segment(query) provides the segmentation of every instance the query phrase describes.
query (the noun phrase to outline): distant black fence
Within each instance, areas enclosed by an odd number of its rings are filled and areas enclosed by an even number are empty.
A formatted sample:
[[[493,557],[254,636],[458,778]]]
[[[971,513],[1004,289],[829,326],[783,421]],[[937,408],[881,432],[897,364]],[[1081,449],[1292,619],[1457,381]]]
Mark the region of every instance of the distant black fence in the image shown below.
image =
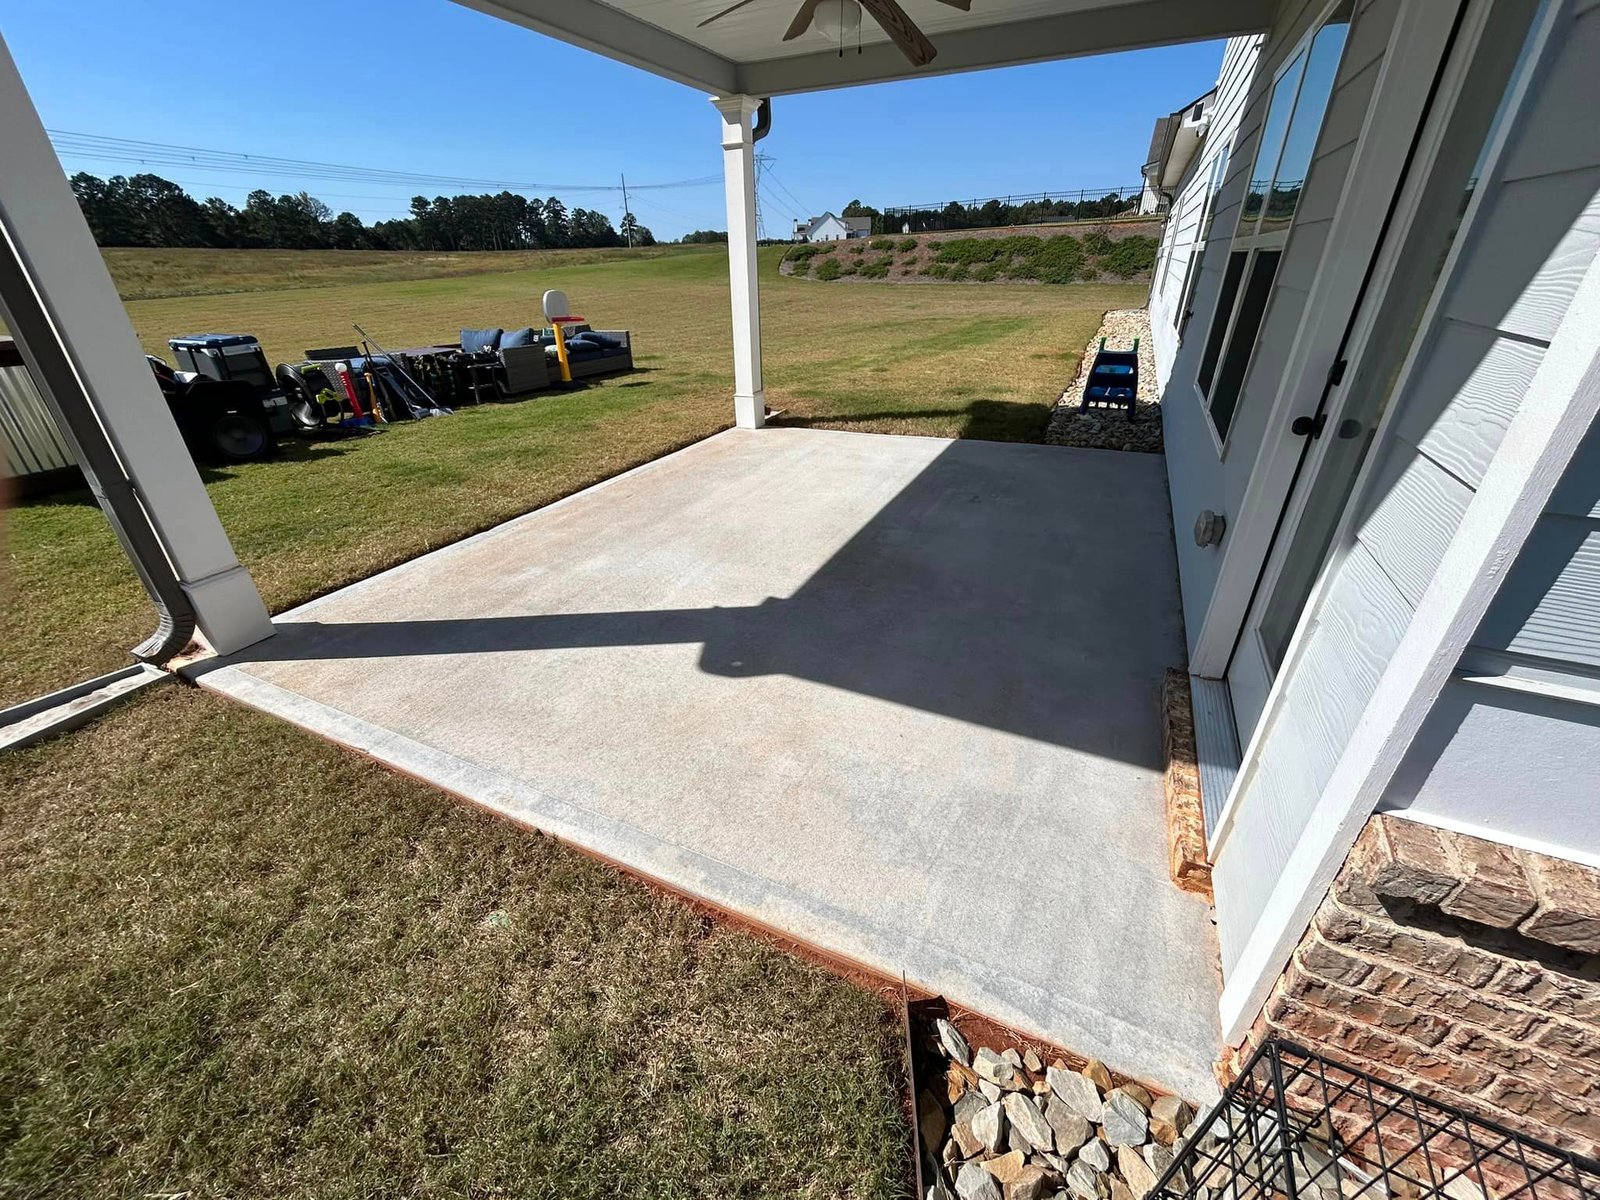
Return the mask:
[[[1045,192],[892,207],[882,210],[880,227],[873,232],[892,234],[995,227],[1080,220],[1102,220],[1137,214],[1143,184],[1128,187]]]
[[[1192,1128],[1150,1194],[1150,1200],[1600,1200],[1600,1163],[1525,1136],[1449,1104],[1394,1085],[1281,1039],[1266,1040],[1214,1108]]]

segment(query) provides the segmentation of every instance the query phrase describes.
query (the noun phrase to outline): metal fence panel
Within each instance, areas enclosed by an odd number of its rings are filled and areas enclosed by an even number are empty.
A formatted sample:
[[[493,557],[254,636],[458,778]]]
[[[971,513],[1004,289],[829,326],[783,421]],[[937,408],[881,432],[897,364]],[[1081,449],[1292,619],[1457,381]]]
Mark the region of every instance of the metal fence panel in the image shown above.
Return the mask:
[[[1155,1200],[1600,1200],[1600,1163],[1518,1133],[1442,1101],[1430,1099],[1280,1039],[1265,1041],[1213,1110],[1193,1126],[1150,1195]]]
[[[0,339],[0,474],[12,477],[24,477],[74,467],[75,460],[31,378],[9,339]]]

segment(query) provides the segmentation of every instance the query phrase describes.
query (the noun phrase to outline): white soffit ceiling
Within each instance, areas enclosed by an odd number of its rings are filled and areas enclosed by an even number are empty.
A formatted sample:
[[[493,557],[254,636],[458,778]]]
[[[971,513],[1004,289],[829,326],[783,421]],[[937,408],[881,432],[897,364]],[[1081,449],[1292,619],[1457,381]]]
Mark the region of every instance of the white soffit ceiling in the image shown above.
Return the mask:
[[[599,0],[608,6],[701,46],[739,64],[825,52],[838,55],[840,47],[812,30],[792,41],[781,41],[802,0],[757,0],[702,29],[697,24],[729,6],[735,0]],[[969,12],[932,0],[899,0],[903,9],[932,40],[944,32],[1004,24],[1032,17],[1050,16],[1072,11],[1123,6],[1127,0],[974,0]],[[860,42],[864,46],[887,42],[888,38],[869,14],[863,13]],[[844,48],[847,55],[855,52],[855,38]]]
[[[934,44],[938,56],[927,67],[913,68],[868,14],[863,14],[859,53],[854,39],[841,49],[813,31],[786,43],[782,38],[801,0],[755,0],[704,29],[697,24],[732,4],[734,0],[456,0],[461,4],[711,93],[768,96],[1233,36],[1269,28],[1277,0],[975,0],[966,12],[935,0],[898,0]]]

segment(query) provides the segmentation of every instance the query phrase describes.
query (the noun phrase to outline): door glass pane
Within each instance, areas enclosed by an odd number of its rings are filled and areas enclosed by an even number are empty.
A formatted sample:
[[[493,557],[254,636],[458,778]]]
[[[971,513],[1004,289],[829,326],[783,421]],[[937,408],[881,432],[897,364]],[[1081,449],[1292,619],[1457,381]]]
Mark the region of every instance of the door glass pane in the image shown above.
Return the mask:
[[[1249,236],[1255,233],[1254,224],[1261,214],[1266,193],[1275,172],[1294,104],[1295,97],[1305,65],[1306,53],[1302,50],[1275,84],[1252,171],[1237,237]]]
[[[1258,232],[1267,233],[1287,228],[1295,212],[1325,115],[1349,29],[1350,12],[1347,4],[1336,11],[1318,32],[1311,46],[1303,80],[1265,205],[1265,213]]]
[[[1255,253],[1249,272],[1249,278],[1239,305],[1239,312],[1217,375],[1211,398],[1211,414],[1219,437],[1225,439],[1237,402],[1238,396],[1261,323],[1281,255],[1279,250],[1263,250]]]
[[[1208,394],[1236,299],[1245,264],[1249,256],[1247,251],[1236,251],[1230,255],[1210,328],[1197,379],[1202,392]]]

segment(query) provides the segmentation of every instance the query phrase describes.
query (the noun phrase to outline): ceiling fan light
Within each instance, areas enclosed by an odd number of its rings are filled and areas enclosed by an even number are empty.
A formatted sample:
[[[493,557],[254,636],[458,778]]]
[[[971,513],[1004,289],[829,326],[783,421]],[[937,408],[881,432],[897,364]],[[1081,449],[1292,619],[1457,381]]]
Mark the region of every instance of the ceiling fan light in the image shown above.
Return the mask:
[[[862,10],[856,0],[823,0],[814,13],[812,28],[828,40],[841,44],[857,35],[862,23]]]

